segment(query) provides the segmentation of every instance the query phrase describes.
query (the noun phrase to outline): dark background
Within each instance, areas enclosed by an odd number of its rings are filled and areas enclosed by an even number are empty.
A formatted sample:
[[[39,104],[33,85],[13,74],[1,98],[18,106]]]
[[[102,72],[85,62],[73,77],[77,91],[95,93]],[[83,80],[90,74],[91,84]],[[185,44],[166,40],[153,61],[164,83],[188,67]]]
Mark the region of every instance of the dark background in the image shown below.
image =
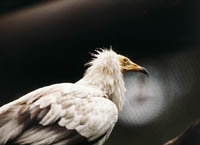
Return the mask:
[[[95,48],[111,47],[119,53],[127,56],[136,62],[146,67],[150,72],[150,76],[159,80],[164,87],[165,101],[168,107],[154,120],[140,125],[132,123],[123,120],[119,122],[107,144],[118,145],[126,144],[129,145],[160,145],[178,134],[193,121],[199,118],[200,113],[199,100],[199,76],[200,68],[199,63],[200,59],[199,40],[199,2],[194,0],[114,0],[66,0],[46,1],[42,0],[38,1],[17,0],[2,0],[0,4],[0,95],[1,105],[21,96],[37,88],[55,83],[68,82],[75,82],[82,77],[85,69],[84,64],[91,59],[89,52],[94,52]],[[172,79],[178,84],[178,89],[174,87]],[[123,114],[131,115],[132,114],[123,111]]]

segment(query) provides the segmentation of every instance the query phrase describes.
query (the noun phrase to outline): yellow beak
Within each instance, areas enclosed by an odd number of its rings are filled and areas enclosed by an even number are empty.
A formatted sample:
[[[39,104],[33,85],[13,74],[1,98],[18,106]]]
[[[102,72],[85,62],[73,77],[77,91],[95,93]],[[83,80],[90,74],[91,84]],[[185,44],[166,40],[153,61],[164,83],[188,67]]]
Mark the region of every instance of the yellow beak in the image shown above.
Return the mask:
[[[136,64],[131,61],[130,63],[124,66],[122,66],[123,70],[123,72],[126,71],[131,71],[140,72],[144,73],[148,78],[149,74],[146,68],[140,66]]]

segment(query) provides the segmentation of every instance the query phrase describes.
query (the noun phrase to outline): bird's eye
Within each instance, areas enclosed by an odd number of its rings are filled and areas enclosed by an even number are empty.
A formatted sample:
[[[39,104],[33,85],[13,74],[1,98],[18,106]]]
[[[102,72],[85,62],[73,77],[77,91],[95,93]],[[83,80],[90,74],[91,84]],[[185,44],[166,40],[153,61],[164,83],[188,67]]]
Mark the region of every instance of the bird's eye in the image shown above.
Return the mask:
[[[128,62],[128,59],[127,58],[123,58],[123,62],[126,63]]]

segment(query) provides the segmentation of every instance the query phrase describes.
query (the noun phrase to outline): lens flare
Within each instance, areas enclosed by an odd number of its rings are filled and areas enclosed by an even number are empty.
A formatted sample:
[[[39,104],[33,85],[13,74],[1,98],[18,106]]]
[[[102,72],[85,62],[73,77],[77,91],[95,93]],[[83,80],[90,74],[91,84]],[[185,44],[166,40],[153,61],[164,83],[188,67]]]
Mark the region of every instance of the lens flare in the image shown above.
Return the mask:
[[[125,82],[127,90],[125,98],[125,104],[122,112],[120,115],[120,121],[123,123],[133,125],[142,125],[152,121],[158,117],[165,107],[164,94],[163,84],[157,79],[153,76],[150,76],[150,78],[146,78],[144,75],[137,73],[137,74],[132,72],[125,75]]]

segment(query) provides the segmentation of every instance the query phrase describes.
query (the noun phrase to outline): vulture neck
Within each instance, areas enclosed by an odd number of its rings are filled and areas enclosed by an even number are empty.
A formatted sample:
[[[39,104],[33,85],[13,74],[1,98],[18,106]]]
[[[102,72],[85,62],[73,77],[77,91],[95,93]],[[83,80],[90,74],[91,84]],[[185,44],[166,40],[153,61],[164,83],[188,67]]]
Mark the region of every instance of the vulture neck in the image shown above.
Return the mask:
[[[96,87],[103,91],[107,98],[111,100],[117,107],[119,112],[120,110],[121,112],[124,102],[124,96],[126,89],[125,89],[123,77],[119,66],[116,70],[116,68],[111,68],[114,67],[109,65],[104,66],[102,65],[100,66],[90,66],[85,73],[84,77],[79,81],[83,83],[95,87]]]

